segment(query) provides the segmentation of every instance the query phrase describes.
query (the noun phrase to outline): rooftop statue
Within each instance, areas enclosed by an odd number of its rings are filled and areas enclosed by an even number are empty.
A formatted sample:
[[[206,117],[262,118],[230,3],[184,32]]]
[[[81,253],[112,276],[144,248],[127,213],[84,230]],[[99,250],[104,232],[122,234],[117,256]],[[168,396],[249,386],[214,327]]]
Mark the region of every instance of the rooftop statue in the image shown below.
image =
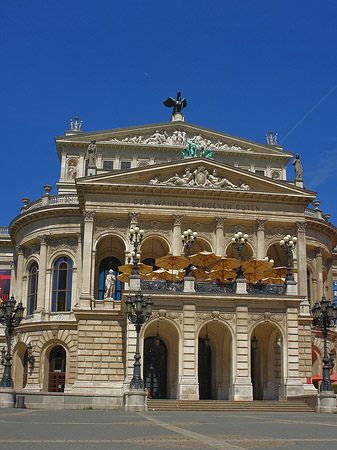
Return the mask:
[[[163,102],[166,107],[173,107],[173,113],[171,114],[175,115],[177,113],[181,113],[181,110],[187,106],[187,102],[185,98],[183,99],[181,99],[181,92],[177,92],[177,99],[175,100],[171,97],[169,97]]]
[[[85,156],[85,159],[88,160],[88,168],[94,168],[96,167],[97,149],[96,144],[96,140],[92,140],[89,145]]]
[[[273,131],[270,131],[268,132],[269,136],[267,134],[265,135],[267,144],[270,145],[277,145],[277,140],[278,134],[276,133],[273,137]]]
[[[295,181],[302,181],[303,169],[299,156],[299,154],[297,153],[294,160],[292,164],[294,166],[295,172]]]

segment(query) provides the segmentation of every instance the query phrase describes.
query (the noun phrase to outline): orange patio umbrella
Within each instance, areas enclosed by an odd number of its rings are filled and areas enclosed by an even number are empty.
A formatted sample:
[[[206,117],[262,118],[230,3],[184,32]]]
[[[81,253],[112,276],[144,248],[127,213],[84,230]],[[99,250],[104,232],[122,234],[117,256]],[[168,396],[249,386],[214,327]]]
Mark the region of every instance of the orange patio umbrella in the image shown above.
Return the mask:
[[[207,266],[207,268],[215,270],[229,270],[237,268],[241,265],[241,262],[237,259],[233,258],[221,257],[211,263]]]
[[[155,261],[155,265],[161,268],[162,268],[173,271],[183,269],[187,267],[190,263],[188,259],[183,256],[168,254],[168,255],[156,259]]]
[[[219,270],[212,270],[208,275],[208,279],[213,279],[211,280],[218,279],[222,282],[223,282],[232,278],[235,278],[237,274],[235,271],[231,270],[221,269],[217,269]]]
[[[193,255],[189,256],[189,259],[191,263],[192,264],[199,267],[200,268],[206,268],[210,264],[216,260],[220,258],[213,253],[213,252],[206,251],[202,251]]]
[[[171,281],[180,281],[184,278],[186,271],[184,270],[174,271],[170,272],[165,269],[162,268],[152,272],[148,277],[154,279],[163,279]]]
[[[142,263],[138,263],[137,266],[138,270],[140,274],[146,274],[152,272],[153,268],[153,267]],[[134,265],[130,263],[118,267],[119,271],[124,273],[129,274],[132,272],[132,267],[133,269]]]

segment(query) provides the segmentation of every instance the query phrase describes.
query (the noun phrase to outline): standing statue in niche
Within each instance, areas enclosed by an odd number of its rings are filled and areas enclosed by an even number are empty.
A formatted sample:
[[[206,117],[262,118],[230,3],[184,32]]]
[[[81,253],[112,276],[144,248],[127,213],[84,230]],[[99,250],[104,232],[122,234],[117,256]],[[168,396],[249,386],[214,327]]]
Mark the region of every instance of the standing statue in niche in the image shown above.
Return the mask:
[[[96,140],[92,140],[94,141],[91,141],[88,147],[85,157],[86,160],[88,160],[88,168],[96,168],[97,149],[96,144]]]
[[[112,269],[110,269],[105,281],[106,291],[105,289],[104,299],[108,298],[112,298],[112,294],[114,293],[115,289],[115,283],[116,279],[115,277]]]
[[[71,163],[68,168],[68,179],[71,180],[75,180],[77,173],[77,165],[75,163]]]
[[[295,174],[295,181],[302,181],[303,169],[299,156],[299,154],[297,153],[294,160],[292,164],[294,166]]]

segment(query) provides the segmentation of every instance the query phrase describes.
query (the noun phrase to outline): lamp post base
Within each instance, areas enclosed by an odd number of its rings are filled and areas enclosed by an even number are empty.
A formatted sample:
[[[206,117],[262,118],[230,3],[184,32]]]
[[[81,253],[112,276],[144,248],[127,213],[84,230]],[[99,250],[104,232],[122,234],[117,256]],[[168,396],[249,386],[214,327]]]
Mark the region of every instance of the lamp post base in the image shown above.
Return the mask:
[[[147,410],[147,394],[148,393],[143,390],[137,389],[130,389],[124,393],[124,407],[125,411],[132,412],[146,412]]]
[[[335,395],[333,391],[323,391],[318,395],[317,400],[315,411],[318,413],[334,413],[337,411],[336,404],[336,393]]]
[[[15,394],[13,388],[6,388],[2,387],[1,389],[0,387],[0,408],[14,408],[15,400]]]

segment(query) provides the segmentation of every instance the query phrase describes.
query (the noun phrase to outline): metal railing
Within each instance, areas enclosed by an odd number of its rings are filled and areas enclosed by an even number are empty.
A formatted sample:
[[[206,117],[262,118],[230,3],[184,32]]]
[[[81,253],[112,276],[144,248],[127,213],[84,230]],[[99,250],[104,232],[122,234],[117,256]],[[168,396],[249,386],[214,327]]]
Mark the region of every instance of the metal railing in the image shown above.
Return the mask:
[[[142,290],[149,291],[159,291],[178,292],[182,292],[184,287],[183,281],[179,281],[157,280],[144,280],[141,282],[141,286]]]
[[[274,284],[268,283],[270,284],[258,283],[247,283],[247,291],[249,294],[253,294],[274,295],[285,295],[286,291],[286,285],[284,284]]]

